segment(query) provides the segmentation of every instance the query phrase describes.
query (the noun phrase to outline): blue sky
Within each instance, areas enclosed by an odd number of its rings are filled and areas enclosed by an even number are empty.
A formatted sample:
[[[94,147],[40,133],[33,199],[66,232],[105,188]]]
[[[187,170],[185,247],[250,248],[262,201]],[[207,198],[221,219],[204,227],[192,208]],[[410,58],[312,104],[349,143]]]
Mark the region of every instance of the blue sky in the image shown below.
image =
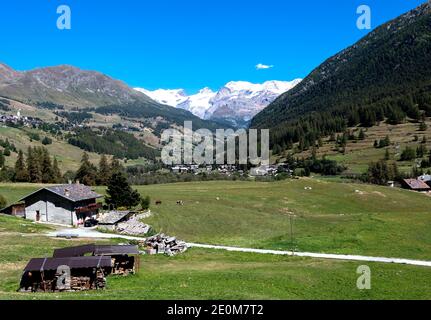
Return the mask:
[[[289,80],[305,76],[327,58],[366,35],[370,31],[357,29],[356,24],[357,17],[356,10],[359,5],[365,4],[371,7],[373,28],[421,4],[425,0],[266,0],[262,1],[252,0],[159,0],[155,1],[141,0],[14,0],[0,3],[0,25],[1,41],[0,60],[18,70],[25,70],[46,66],[69,64],[85,69],[96,70],[122,80],[131,85],[150,89],[165,88],[183,88],[192,93],[205,86],[216,90],[230,80],[261,82],[268,80]],[[56,28],[57,7],[63,4],[69,5],[72,12],[72,29],[60,31]],[[256,70],[257,63],[275,66],[271,69]]]

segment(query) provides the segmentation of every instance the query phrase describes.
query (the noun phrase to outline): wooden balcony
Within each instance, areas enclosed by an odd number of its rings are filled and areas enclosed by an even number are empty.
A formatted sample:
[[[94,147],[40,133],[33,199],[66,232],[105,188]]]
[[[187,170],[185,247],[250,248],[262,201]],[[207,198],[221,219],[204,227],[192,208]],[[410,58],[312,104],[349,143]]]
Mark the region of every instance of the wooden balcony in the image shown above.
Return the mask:
[[[94,203],[96,204],[92,204],[88,205],[89,206],[75,208],[76,213],[79,214],[91,213],[96,212],[103,207],[101,203]]]

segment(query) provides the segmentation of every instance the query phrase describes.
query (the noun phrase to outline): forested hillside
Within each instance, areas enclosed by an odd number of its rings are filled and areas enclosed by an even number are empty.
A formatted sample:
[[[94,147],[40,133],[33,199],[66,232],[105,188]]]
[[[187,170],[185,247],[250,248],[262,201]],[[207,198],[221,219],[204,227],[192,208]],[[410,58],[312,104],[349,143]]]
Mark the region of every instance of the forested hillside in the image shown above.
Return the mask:
[[[431,4],[425,4],[408,13],[379,27],[357,43],[324,62],[296,87],[280,97],[252,120],[251,128],[271,128],[271,143],[281,149],[287,149],[297,141],[302,149],[315,144],[319,137],[345,131],[347,127],[357,126],[370,127],[382,121],[394,124],[402,123],[407,119],[420,122],[426,117],[431,116]]]

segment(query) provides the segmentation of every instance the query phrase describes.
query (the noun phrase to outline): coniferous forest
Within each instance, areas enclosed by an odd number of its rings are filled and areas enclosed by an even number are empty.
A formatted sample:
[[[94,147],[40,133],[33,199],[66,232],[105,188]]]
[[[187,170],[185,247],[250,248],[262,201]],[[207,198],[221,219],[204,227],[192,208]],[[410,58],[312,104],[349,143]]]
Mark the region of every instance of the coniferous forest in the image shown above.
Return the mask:
[[[270,128],[272,146],[279,149],[289,149],[293,143],[299,142],[301,149],[315,144],[319,137],[327,136],[337,132],[344,132],[346,128],[356,126],[371,127],[382,121],[386,121],[391,124],[398,124],[407,120],[420,122],[422,118],[431,116],[431,80],[429,76],[431,71],[431,16],[426,12],[421,12],[427,8],[421,7],[415,13],[416,17],[403,16],[378,28],[357,43],[324,62],[295,88],[281,96],[252,120],[251,128]]]

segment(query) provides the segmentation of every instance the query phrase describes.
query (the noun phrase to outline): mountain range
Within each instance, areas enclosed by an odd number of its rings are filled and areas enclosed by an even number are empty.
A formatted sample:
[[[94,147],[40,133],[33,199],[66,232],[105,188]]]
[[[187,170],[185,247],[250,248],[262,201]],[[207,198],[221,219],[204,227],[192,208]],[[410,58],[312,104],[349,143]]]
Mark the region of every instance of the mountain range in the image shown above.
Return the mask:
[[[153,100],[146,95],[133,89],[123,82],[112,78],[99,72],[83,70],[73,66],[65,65],[35,69],[28,71],[17,71],[4,64],[0,64],[0,96],[26,104],[37,107],[49,105],[53,107],[68,110],[82,110],[90,108],[105,114],[109,113],[142,120],[148,118],[161,118],[169,123],[180,125],[187,120],[191,120],[198,128],[215,128],[215,123],[201,119],[186,110],[171,107]]]
[[[124,117],[140,119],[153,118],[161,118],[172,124],[180,125],[186,120],[192,120],[197,128],[234,127],[247,127],[250,120],[279,96],[295,87],[302,79],[297,79],[290,81],[270,81],[260,84],[255,84],[244,81],[233,81],[228,83],[216,92],[207,87],[192,95],[187,95],[185,90],[165,90],[161,89],[153,91],[138,88],[134,89],[123,82],[112,78],[99,72],[84,70],[68,65],[40,68],[28,71],[17,71],[5,64],[0,64],[0,96],[26,104],[36,106],[48,106],[69,110],[78,110],[93,109],[102,114],[117,114]]]
[[[123,82],[113,79],[101,73],[93,71],[86,71],[72,66],[66,65],[42,68],[22,72],[16,71],[4,64],[0,64],[0,94],[9,98],[32,104],[47,101],[68,107],[76,107],[80,108],[93,107],[114,104],[124,104],[138,101],[155,104],[154,101],[130,88]]]
[[[431,116],[431,3],[426,3],[377,28],[359,41],[325,61],[308,75],[304,80],[293,89],[277,98],[274,102],[255,116],[251,122],[251,128],[271,128],[271,140],[273,145],[277,144],[283,148],[297,142],[303,146],[312,145],[320,137],[345,130],[349,126],[361,125],[367,127],[373,126],[380,121],[387,121],[392,124],[402,123],[406,118],[418,121],[424,116]]]
[[[208,88],[204,88],[197,93],[192,95],[187,95],[184,89],[168,90],[160,89],[152,91],[141,88],[135,88],[136,90],[145,94],[160,103],[166,104],[181,109],[186,110],[203,119],[229,123],[231,125],[235,127],[244,127],[258,113],[266,107],[280,95],[290,90],[300,83],[302,79],[296,79],[292,81],[268,81],[261,84],[256,84],[244,81],[233,81],[228,83],[216,92]]]

